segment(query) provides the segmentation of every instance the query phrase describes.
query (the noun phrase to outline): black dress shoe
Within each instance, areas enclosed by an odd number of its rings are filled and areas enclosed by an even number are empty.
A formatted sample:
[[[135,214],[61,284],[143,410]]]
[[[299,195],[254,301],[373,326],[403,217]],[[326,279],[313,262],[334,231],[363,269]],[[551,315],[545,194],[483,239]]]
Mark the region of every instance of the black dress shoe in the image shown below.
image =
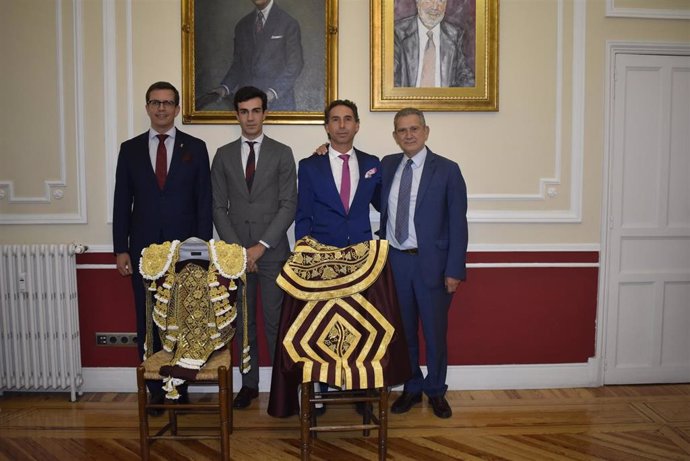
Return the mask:
[[[452,410],[447,401],[444,395],[441,396],[429,397],[429,402],[431,405],[434,413],[437,417],[445,419],[452,417]]]
[[[373,407],[371,403],[359,402],[357,402],[355,406],[356,411],[359,415],[364,416],[365,412],[368,409],[370,416],[373,412]]]
[[[326,406],[325,404],[321,404],[321,406],[317,407],[315,406],[313,410],[315,416],[319,417],[324,415],[326,411]]]
[[[184,392],[180,392],[179,398],[177,399],[177,403],[180,404],[185,404],[185,405],[190,403],[189,396],[187,392],[185,390]]]
[[[256,389],[245,386],[243,386],[238,393],[235,398],[233,402],[233,407],[236,409],[244,409],[250,405],[252,400],[258,397],[258,390]]]
[[[149,400],[149,404],[163,404],[165,400],[165,393],[163,392],[152,393]],[[165,410],[161,408],[149,408],[147,411],[150,416],[161,416]]]
[[[422,402],[422,393],[415,394],[404,392],[396,399],[391,408],[391,412],[396,414],[400,414],[408,412],[414,404]]]

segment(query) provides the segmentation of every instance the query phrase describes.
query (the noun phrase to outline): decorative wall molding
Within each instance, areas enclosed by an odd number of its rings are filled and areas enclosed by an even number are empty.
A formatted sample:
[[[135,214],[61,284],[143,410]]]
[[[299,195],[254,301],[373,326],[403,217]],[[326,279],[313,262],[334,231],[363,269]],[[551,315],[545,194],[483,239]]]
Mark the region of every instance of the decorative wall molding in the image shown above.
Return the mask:
[[[690,19],[690,9],[683,9],[679,10],[671,9],[647,8],[636,8],[616,7],[616,0],[606,0],[606,17],[613,17],[636,18],[663,19]],[[649,2],[653,5],[653,0]]]
[[[82,1],[72,0],[73,24],[72,36],[74,59],[74,98],[73,105],[75,124],[75,173],[77,189],[77,210],[73,213],[0,213],[0,224],[61,224],[86,222],[86,179],[85,169],[83,107],[84,96],[83,82],[84,78],[83,65],[84,52],[83,47],[84,34],[83,25]],[[55,76],[59,118],[58,142],[59,168],[58,179],[44,179],[44,196],[24,197],[15,194],[15,180],[0,181],[0,199],[16,204],[49,204],[64,197],[64,190],[67,186],[67,129],[65,125],[66,115],[66,102],[64,98],[66,84],[65,80],[64,59],[63,0],[55,0],[55,20],[56,28],[55,47],[57,75]]]
[[[132,0],[121,1],[113,0],[103,0],[104,4],[102,16],[103,26],[104,88],[111,93],[112,99],[107,107],[104,107],[104,118],[106,126],[106,134],[104,138],[105,166],[105,178],[107,215],[106,222],[112,225],[112,215],[116,168],[120,142],[119,135],[120,126],[118,116],[120,105],[126,106],[126,139],[133,137],[134,127],[134,101],[133,88],[134,84],[133,65],[133,33]],[[123,64],[125,71],[125,93],[124,97],[118,97],[117,88],[120,88],[116,70],[118,66],[118,40],[120,36],[117,32],[118,28],[117,17],[117,8],[124,5],[125,31],[124,38],[125,42],[124,46],[125,56]]]
[[[118,123],[117,58],[117,37],[116,4],[115,0],[104,0],[102,12],[103,34],[103,77],[104,99],[103,109],[104,113],[104,140],[103,152],[105,152],[105,183],[107,190],[106,197],[107,223],[112,223],[113,197],[117,156]]]
[[[571,143],[570,200],[570,208],[563,210],[468,210],[468,218],[469,222],[516,223],[568,223],[581,221],[582,203],[584,145],[585,53],[586,25],[586,0],[574,0],[573,6],[572,69],[571,73],[572,89],[572,106],[571,121],[572,139]],[[538,191],[532,194],[469,194],[469,201],[546,201],[558,195],[557,186],[561,184],[562,154],[563,94],[564,87],[565,8],[565,0],[559,0],[557,6],[556,97],[555,120],[554,173],[551,178],[540,178],[538,182]]]
[[[599,252],[601,246],[597,243],[581,243],[567,244],[563,243],[553,244],[518,244],[503,243],[499,244],[470,244],[468,248],[468,253],[477,252],[549,252],[553,253],[564,252]],[[100,253],[113,254],[113,248],[112,244],[96,244],[88,243],[88,253],[95,254]]]

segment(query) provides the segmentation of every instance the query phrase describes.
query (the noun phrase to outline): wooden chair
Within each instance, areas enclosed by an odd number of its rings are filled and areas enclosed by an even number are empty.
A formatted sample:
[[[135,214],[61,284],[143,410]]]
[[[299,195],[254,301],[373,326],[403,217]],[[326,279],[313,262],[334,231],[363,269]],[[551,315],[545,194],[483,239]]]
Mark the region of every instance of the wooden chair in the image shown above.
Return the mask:
[[[378,460],[385,461],[387,448],[388,400],[389,391],[387,387],[371,389],[343,390],[330,390],[326,392],[315,391],[313,381],[300,384],[301,395],[300,414],[301,438],[301,460],[309,461],[313,444],[313,439],[317,437],[317,432],[353,431],[362,430],[363,436],[368,437],[371,429],[378,429]],[[318,426],[314,408],[316,403],[330,404],[346,404],[361,403],[365,405],[361,424],[357,423],[345,425]],[[372,411],[373,403],[379,404],[375,415]]]
[[[138,403],[140,435],[141,458],[145,461],[149,460],[150,446],[155,440],[164,439],[182,440],[187,439],[219,439],[221,448],[221,460],[226,461],[230,460],[229,437],[232,432],[232,373],[231,352],[229,346],[213,353],[206,363],[199,371],[195,380],[187,380],[188,384],[214,384],[218,386],[218,401],[213,403],[192,403],[184,404],[166,400],[161,404],[148,403],[145,380],[163,380],[159,373],[160,367],[169,363],[173,354],[162,350],[154,354],[143,362],[137,369]],[[195,413],[197,412],[218,412],[220,420],[220,430],[218,434],[202,435],[179,435],[177,420],[178,413]],[[152,435],[149,429],[149,409],[162,409],[168,412],[168,422],[156,433]]]

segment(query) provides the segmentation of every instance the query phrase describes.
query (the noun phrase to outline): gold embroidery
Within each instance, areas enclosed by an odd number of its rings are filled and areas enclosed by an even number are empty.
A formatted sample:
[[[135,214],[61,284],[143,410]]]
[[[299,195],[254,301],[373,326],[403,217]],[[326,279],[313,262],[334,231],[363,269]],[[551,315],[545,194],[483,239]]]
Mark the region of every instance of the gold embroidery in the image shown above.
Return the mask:
[[[296,242],[295,251],[284,266],[277,280],[277,284],[292,296],[301,300],[323,300],[339,297],[345,297],[363,291],[373,284],[385,266],[388,252],[388,240],[374,240],[357,244],[343,248],[339,248],[323,245],[308,236]]]
[[[382,313],[359,293],[345,299],[336,298],[325,302],[310,301],[306,303],[286,333],[283,345],[293,361],[303,363],[302,382],[314,381],[315,369],[319,371],[318,380],[338,386],[344,389],[362,389],[372,387],[380,387],[384,385],[383,369],[381,362],[392,339],[395,329]],[[328,375],[332,366],[335,379],[330,380]],[[358,378],[354,378],[356,369]]]
[[[179,241],[165,242],[161,244],[153,244],[142,250],[142,256],[140,260],[140,272],[145,279],[154,280],[162,276],[168,269],[171,264],[174,251],[178,245]]]
[[[208,241],[209,267],[205,269],[192,262],[188,263],[176,274],[176,267],[179,257],[179,241],[150,245],[142,253],[140,268],[143,277],[151,281],[147,288],[147,332],[145,348],[147,358],[152,354],[153,334],[152,320],[158,326],[164,350],[175,353],[170,364],[193,370],[200,369],[214,350],[220,349],[231,341],[235,333],[233,323],[237,316],[236,299],[231,302],[230,291],[237,291],[237,286],[232,279],[245,279],[246,255],[245,249],[239,245]],[[169,399],[178,397],[175,387],[185,380],[169,377],[164,380]],[[220,275],[230,280],[227,287],[217,281]]]

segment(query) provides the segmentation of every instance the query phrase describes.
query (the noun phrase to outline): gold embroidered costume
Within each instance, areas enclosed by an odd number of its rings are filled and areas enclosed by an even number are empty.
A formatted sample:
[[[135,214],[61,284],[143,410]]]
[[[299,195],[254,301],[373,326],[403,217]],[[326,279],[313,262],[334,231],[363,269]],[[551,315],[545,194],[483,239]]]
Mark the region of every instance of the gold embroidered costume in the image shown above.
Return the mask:
[[[196,239],[189,239],[184,242],[174,241],[151,245],[143,250],[140,262],[140,271],[147,286],[147,335],[145,343],[146,358],[152,354],[153,334],[153,323],[157,325],[163,349],[174,354],[171,362],[161,368],[167,398],[176,399],[180,397],[175,388],[188,379],[193,379],[212,353],[228,344],[234,338],[237,296],[237,279],[245,281],[246,253],[242,246],[213,240],[206,242]],[[249,361],[248,345],[243,344],[243,364]]]

